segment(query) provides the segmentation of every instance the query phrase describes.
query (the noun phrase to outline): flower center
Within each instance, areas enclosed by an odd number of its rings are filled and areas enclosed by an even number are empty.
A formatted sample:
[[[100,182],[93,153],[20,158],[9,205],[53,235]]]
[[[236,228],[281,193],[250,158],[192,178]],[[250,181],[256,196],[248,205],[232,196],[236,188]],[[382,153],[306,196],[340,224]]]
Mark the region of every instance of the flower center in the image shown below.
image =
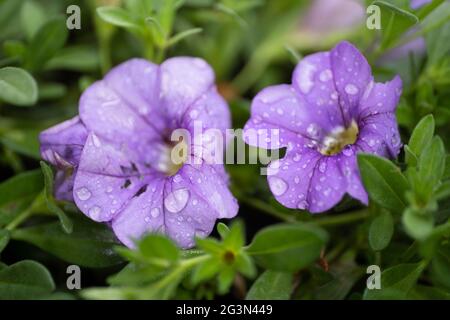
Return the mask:
[[[328,135],[324,138],[321,146],[320,151],[323,155],[333,155],[339,153],[345,146],[350,145],[355,143],[357,139],[359,130],[357,123],[353,119],[350,126],[346,128],[342,127],[339,127],[335,129]]]
[[[172,176],[176,174],[181,168],[188,158],[188,145],[185,138],[182,135],[177,142],[167,142],[161,145],[159,151],[160,156],[157,162],[157,169],[168,176]]]

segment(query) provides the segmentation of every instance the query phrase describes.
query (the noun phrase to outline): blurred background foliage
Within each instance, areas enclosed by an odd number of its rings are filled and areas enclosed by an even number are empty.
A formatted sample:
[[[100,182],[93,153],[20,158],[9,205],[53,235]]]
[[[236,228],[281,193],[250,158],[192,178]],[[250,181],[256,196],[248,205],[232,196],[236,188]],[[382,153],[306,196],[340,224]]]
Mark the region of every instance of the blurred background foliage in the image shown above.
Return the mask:
[[[353,0],[279,1],[255,0],[0,0],[0,298],[53,299],[94,298],[131,298],[140,299],[185,298],[210,299],[220,296],[254,299],[447,299],[450,295],[450,172],[447,151],[450,146],[450,2],[436,0],[416,10],[411,10],[409,0],[376,1],[382,12],[382,30],[369,30],[366,26],[366,8],[373,2]],[[45,163],[39,163],[38,133],[44,129],[77,114],[78,100],[83,90],[117,64],[132,57],[143,57],[158,63],[171,56],[184,55],[203,57],[214,69],[219,90],[230,104],[234,128],[241,128],[249,117],[250,99],[264,86],[290,82],[292,70],[301,57],[313,52],[329,49],[342,39],[352,41],[367,57],[379,82],[400,74],[404,82],[404,91],[397,112],[404,148],[399,158],[393,162],[368,155],[359,156],[360,170],[372,201],[367,209],[348,197],[330,212],[314,216],[306,212],[284,208],[276,203],[256,165],[228,165],[232,189],[240,203],[239,219],[229,227],[220,223],[211,238],[199,240],[197,249],[181,251],[168,239],[155,235],[144,238],[135,252],[121,247],[107,227],[87,220],[71,203],[56,202],[52,194],[53,172]],[[70,263],[82,266],[82,291],[68,291],[66,268]],[[366,290],[366,267],[375,264],[382,269],[382,290]],[[66,8],[74,4],[80,7],[81,29],[68,30],[66,22],[73,12]]]

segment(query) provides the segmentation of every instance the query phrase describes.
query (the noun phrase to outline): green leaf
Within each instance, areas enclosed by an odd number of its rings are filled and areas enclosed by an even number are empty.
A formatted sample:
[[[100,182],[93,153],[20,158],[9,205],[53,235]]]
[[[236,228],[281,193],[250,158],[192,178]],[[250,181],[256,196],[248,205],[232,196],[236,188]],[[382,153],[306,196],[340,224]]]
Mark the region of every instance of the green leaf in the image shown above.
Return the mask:
[[[0,100],[18,106],[29,106],[36,103],[38,96],[38,90],[36,82],[32,76],[29,73],[22,69],[14,67],[6,67],[1,69],[0,70]]]
[[[442,177],[442,179],[450,179],[450,155],[446,155],[445,160],[446,158],[445,163],[445,168],[444,173]]]
[[[150,261],[154,260],[165,261],[167,262],[167,267],[178,260],[180,256],[179,248],[173,243],[173,241],[161,235],[153,234],[149,234],[139,241],[138,246],[140,253]]]
[[[105,225],[93,222],[83,217],[72,216],[73,231],[70,235],[61,230],[59,222],[46,223],[31,227],[14,230],[11,235],[12,239],[25,241],[35,245],[43,250],[48,252],[56,256],[65,261],[87,267],[98,268],[116,265],[124,260],[115,252],[114,247],[119,244],[109,228]]]
[[[427,33],[426,38],[425,36],[427,51],[427,66],[431,66],[438,63],[441,59],[449,55],[450,51],[450,22],[447,22],[443,27],[432,31],[432,32]]]
[[[22,199],[28,196],[34,196],[38,194],[42,189],[44,183],[42,174],[40,170],[33,170],[15,176],[1,183],[0,184],[0,207],[5,205]]]
[[[200,283],[210,279],[220,272],[223,266],[221,260],[214,256],[213,256],[198,265],[193,271],[191,280],[194,285],[196,285]]]
[[[32,0],[27,0],[22,6],[20,13],[20,21],[23,29],[28,39],[32,39],[37,30],[45,23],[46,19],[46,15],[42,6],[42,5],[37,2]]]
[[[368,300],[400,299],[406,299],[409,292],[415,285],[426,264],[422,262],[418,263],[408,264],[400,264],[385,270],[381,274],[381,289],[374,289],[370,290],[366,288],[363,299]]]
[[[166,47],[170,47],[174,45],[184,39],[192,35],[197,34],[203,31],[203,29],[201,28],[191,28],[193,29],[186,30],[177,34],[168,40]]]
[[[47,206],[50,212],[54,214],[59,218],[61,225],[63,229],[66,233],[71,233],[73,229],[73,224],[71,220],[62,209],[58,207],[53,196],[54,189],[53,184],[54,178],[52,169],[43,161],[40,162],[42,172],[44,177],[45,187],[45,198]]]
[[[49,294],[56,288],[50,273],[42,264],[29,260],[23,260],[0,270],[0,299],[8,300],[17,299],[36,299]]]
[[[408,234],[415,239],[422,240],[429,236],[433,229],[434,223],[433,215],[429,212],[418,212],[409,208],[405,210],[402,218],[403,224]]]
[[[423,257],[429,259],[433,258],[436,254],[437,249],[439,246],[441,239],[450,237],[450,219],[446,223],[436,226],[425,240],[420,242],[420,252]]]
[[[65,44],[68,36],[68,32],[64,18],[55,18],[45,23],[36,33],[32,39],[27,50],[25,66],[32,70],[37,70],[43,68],[46,62],[56,54]]]
[[[45,69],[48,70],[67,70],[83,72],[87,72],[94,71],[98,69],[100,64],[99,58],[99,54],[95,48],[91,46],[83,45],[78,45],[76,46],[66,47],[62,49],[53,56],[46,64]]]
[[[49,82],[45,83],[40,83],[39,86],[39,100],[54,100],[63,98],[67,93],[67,87],[63,84],[55,82]]]
[[[221,222],[219,222],[216,227],[218,232],[222,239],[226,238],[230,231],[230,228],[229,230],[228,226]]]
[[[4,133],[0,139],[1,143],[10,149],[22,155],[35,159],[40,159],[39,144],[38,136],[41,130],[37,129],[12,129]]]
[[[421,186],[420,190],[424,191],[428,190],[430,194],[431,193],[442,177],[444,173],[445,167],[445,148],[443,143],[440,137],[438,135],[432,139],[431,143],[425,149],[419,160],[419,175],[421,182]]]
[[[247,300],[289,300],[292,292],[293,284],[293,278],[292,274],[288,273],[267,270],[257,279],[250,289],[246,297]]]
[[[234,250],[235,251],[240,250],[242,246],[244,246],[245,242],[244,235],[244,228],[243,223],[239,220],[235,220],[232,224],[229,232],[225,237],[223,241],[224,246],[228,249]]]
[[[386,49],[392,47],[397,41],[404,32],[414,25],[419,21],[417,17],[413,14],[405,10],[399,8],[392,4],[388,2],[382,1],[374,1],[373,4],[380,7],[381,15],[382,39],[381,48]]]
[[[97,8],[97,12],[101,19],[113,25],[129,29],[131,30],[140,31],[142,27],[135,20],[130,13],[122,8],[118,7],[111,7],[107,6],[105,7],[101,7]]]
[[[233,268],[227,267],[229,268],[222,268],[217,278],[218,286],[217,290],[219,294],[224,294],[228,292],[230,287],[231,286],[236,274],[235,270]]]
[[[440,27],[445,23],[449,21],[450,17],[450,3],[447,1],[445,1],[442,3],[425,17],[420,24],[420,34],[425,34],[436,29]]]
[[[21,0],[2,0],[4,1],[0,1],[0,31],[1,29],[3,34],[5,32],[4,30],[8,28],[8,27],[17,17],[16,13],[19,12],[21,6],[23,1]],[[0,38],[1,38],[6,35],[2,34],[1,33]]]
[[[405,159],[406,163],[410,166],[416,166],[418,162],[418,158],[416,154],[412,151],[408,145],[404,145]]]
[[[247,249],[247,252],[254,257],[257,263],[266,268],[275,270],[293,272],[306,267],[317,259],[328,238],[325,231],[312,225],[300,224],[280,224],[265,228],[256,234],[252,242]]]
[[[362,178],[364,185],[372,200],[382,207],[387,209],[392,212],[402,212],[405,207],[405,193],[408,188],[408,183],[398,167],[396,167],[393,163],[386,159],[369,154],[358,154],[358,162]]]
[[[394,230],[394,222],[391,214],[387,211],[383,210],[371,223],[369,230],[369,243],[371,247],[374,251],[380,251],[388,246],[393,234]]]
[[[450,290],[450,246],[448,242],[440,245],[437,250],[436,253],[431,262],[431,276],[434,284],[444,287],[448,290]]]
[[[8,243],[10,238],[10,235],[8,230],[0,229],[0,253],[4,250]]]
[[[434,120],[433,115],[430,114],[422,118],[416,126],[413,131],[410,138],[408,146],[409,149],[418,159],[427,145],[428,146],[432,139],[434,134],[435,124]],[[406,158],[406,162],[410,165],[410,158],[407,154]]]

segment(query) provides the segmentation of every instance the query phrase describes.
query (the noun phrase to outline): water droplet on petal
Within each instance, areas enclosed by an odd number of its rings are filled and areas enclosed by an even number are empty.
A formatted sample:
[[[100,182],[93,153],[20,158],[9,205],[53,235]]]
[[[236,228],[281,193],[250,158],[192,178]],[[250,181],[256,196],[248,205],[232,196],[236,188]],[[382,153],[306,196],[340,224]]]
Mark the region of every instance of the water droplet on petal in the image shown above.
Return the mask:
[[[81,200],[84,201],[88,200],[91,196],[91,193],[87,188],[83,187],[81,188],[79,188],[76,192],[77,197]]]
[[[329,81],[332,77],[332,73],[330,69],[325,69],[327,70],[322,71],[319,76],[319,79],[323,82]]]
[[[319,166],[319,171],[323,173],[325,172],[327,166],[326,162],[321,162]]]
[[[150,213],[153,218],[157,218],[160,214],[160,209],[158,208],[152,208],[150,212]]]
[[[353,154],[353,150],[351,148],[347,147],[345,148],[344,148],[342,152],[343,152],[344,155],[348,156],[352,156]]]
[[[347,84],[344,89],[346,93],[351,95],[355,95],[357,94],[359,90],[355,85],[350,83],[351,84]]]
[[[308,205],[307,201],[303,200],[304,201],[300,201],[297,206],[298,209],[304,210],[306,209]]]
[[[196,119],[198,116],[198,111],[194,109],[195,110],[191,110],[189,114],[190,118],[192,119]]]
[[[269,176],[268,182],[269,180],[269,185],[271,190],[275,196],[279,196],[283,195],[286,191],[288,187],[287,183],[282,179],[278,177],[274,176],[270,177]]]
[[[92,140],[95,147],[100,147],[101,145],[101,143],[98,137],[94,134],[92,136]]]
[[[179,189],[169,194],[164,200],[164,205],[166,209],[170,212],[175,213],[179,212],[184,209],[189,199],[189,192],[187,189],[183,188],[184,189]]]
[[[94,220],[98,220],[100,216],[102,209],[98,206],[92,206],[88,211],[89,216]]]

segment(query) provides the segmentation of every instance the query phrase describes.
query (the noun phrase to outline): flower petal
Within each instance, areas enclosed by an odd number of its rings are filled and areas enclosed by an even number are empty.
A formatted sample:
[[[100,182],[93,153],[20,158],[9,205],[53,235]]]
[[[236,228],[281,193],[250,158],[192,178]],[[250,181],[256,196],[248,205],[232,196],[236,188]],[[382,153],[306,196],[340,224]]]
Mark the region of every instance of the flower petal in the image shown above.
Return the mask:
[[[78,164],[82,149],[87,137],[87,131],[84,125],[78,116],[61,123],[42,132],[39,137],[41,156],[47,161],[60,168],[69,165],[75,166]]]
[[[142,136],[149,138],[159,138],[160,134],[150,125],[146,119],[137,113],[114,91],[107,85],[105,81],[98,81],[85,90],[80,99],[79,111],[81,119],[88,129],[98,135],[111,141],[124,142],[131,144],[138,143]]]
[[[402,146],[396,118],[395,113],[380,113],[378,114],[374,114],[367,116],[360,121],[360,133],[356,145],[363,151],[373,153],[381,156],[395,158],[399,153]]]
[[[310,119],[304,99],[296,93],[294,89],[288,85],[269,86],[256,95],[252,102],[251,109],[251,118],[246,124],[244,128],[244,141],[253,146],[268,149],[276,149],[287,146],[293,142],[305,142],[311,139],[319,139],[323,132],[320,130],[311,131],[309,125]]]
[[[204,130],[210,128],[220,130],[225,134],[225,130],[231,128],[231,116],[227,102],[223,98],[217,91],[215,87],[210,89],[204,94],[203,94],[186,109],[181,120],[181,127],[185,128],[192,131],[196,122],[202,126]]]
[[[150,168],[145,172],[138,156],[132,149],[118,147],[91,133],[88,137],[80,161],[74,185],[74,199],[78,208],[92,219],[96,221],[109,221],[127,204],[130,199],[136,195],[152,175],[158,175],[155,171]]]
[[[366,192],[362,183],[357,162],[357,158],[356,155],[357,151],[357,147],[353,145],[354,146],[347,146],[341,153],[337,155],[337,159],[343,176],[346,181],[347,185],[346,192],[352,197],[359,200],[366,205],[368,204],[368,196]]]
[[[113,90],[121,100],[133,109],[137,114],[145,119],[150,126],[154,127],[156,131],[161,130],[165,127],[165,122],[164,111],[160,106],[159,92],[160,90],[160,70],[158,66],[144,59],[135,58],[127,61],[110,70],[103,80],[109,88]]]
[[[328,132],[330,132],[338,126],[343,126],[345,123],[340,108],[338,98],[338,94],[335,87],[333,73],[331,69],[330,56],[328,52],[320,52],[306,57],[301,60],[295,69],[292,78],[292,85],[297,91],[307,102],[303,112],[308,113],[308,123],[315,123],[321,128]]]
[[[344,41],[339,43],[336,47],[332,49],[330,53],[331,67],[333,72],[335,85],[338,92],[340,100],[342,100],[341,107],[346,118],[345,121],[347,126],[355,115],[356,109],[360,100],[364,95],[369,84],[372,80],[371,70],[370,66],[364,56],[360,53],[358,49],[348,42]]]
[[[310,183],[316,167],[322,155],[315,150],[305,147],[301,149],[295,149],[287,153],[283,159],[272,161],[268,167],[268,181],[270,189],[275,197],[280,203],[289,208],[308,209],[309,205],[308,201],[309,195]]]
[[[175,57],[167,60],[160,65],[161,73],[161,97],[163,105],[168,114],[168,119],[180,119],[185,112],[187,108],[204,94],[214,85],[214,73],[210,66],[203,59],[187,57]]]
[[[237,214],[238,208],[237,202],[229,190],[226,181],[223,181],[221,174],[212,166],[205,164],[199,165],[186,165],[175,175],[168,179],[165,187],[164,204],[166,234],[176,241],[182,247],[190,247],[194,245],[194,236],[205,236],[211,232],[216,219],[225,218],[232,218]]]
[[[133,197],[120,213],[112,220],[112,227],[115,234],[120,241],[127,246],[133,248],[134,246],[134,240],[139,239],[143,234],[147,233],[164,232],[165,216],[163,209],[163,199],[164,186],[166,179],[163,177],[150,180],[145,191],[141,194]]]
[[[360,117],[364,117],[373,114],[384,113],[389,112],[394,113],[398,104],[402,89],[402,82],[401,77],[397,76],[392,80],[385,83],[374,83],[372,87],[362,99],[360,102],[359,109]]]

